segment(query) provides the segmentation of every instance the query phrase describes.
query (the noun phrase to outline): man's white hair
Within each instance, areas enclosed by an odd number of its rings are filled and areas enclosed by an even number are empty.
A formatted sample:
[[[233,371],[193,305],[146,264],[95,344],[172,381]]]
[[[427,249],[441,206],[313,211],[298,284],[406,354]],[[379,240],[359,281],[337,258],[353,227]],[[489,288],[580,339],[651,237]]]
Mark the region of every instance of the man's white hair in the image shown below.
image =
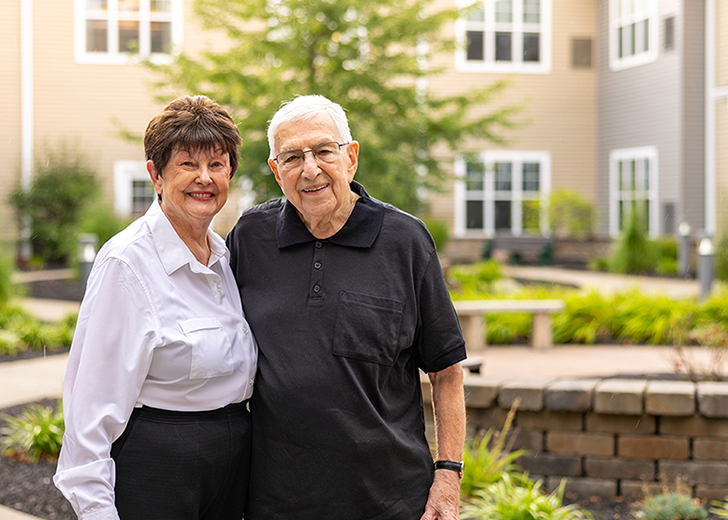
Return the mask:
[[[341,106],[320,95],[297,96],[292,100],[283,104],[281,108],[277,111],[271,120],[268,129],[268,139],[271,159],[275,158],[275,136],[278,129],[281,125],[292,122],[308,121],[321,113],[326,113],[331,117],[340,135],[341,144],[353,141],[346,114]]]

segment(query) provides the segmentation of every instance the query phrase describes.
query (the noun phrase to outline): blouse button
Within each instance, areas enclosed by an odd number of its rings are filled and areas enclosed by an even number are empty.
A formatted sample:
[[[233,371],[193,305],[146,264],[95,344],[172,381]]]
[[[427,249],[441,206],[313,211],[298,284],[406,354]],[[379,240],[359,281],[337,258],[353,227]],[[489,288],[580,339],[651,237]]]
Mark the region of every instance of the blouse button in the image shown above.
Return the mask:
[[[320,261],[316,261],[314,264],[314,268],[317,270],[318,270],[322,267],[322,263]]]

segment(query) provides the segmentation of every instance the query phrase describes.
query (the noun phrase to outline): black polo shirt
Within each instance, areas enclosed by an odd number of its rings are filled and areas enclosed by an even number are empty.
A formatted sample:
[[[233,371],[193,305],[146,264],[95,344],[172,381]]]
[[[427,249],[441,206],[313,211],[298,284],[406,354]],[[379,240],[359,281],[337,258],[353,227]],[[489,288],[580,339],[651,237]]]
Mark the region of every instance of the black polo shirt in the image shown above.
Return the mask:
[[[231,262],[243,302],[244,311],[259,346],[259,363],[251,409],[253,416],[253,454],[246,520],[389,519],[416,520],[422,515],[433,476],[432,456],[426,440],[419,371],[436,372],[465,359],[464,343],[430,235],[422,222],[390,205],[371,198],[356,181],[350,187],[361,196],[345,226],[334,236],[321,241],[311,235],[290,203],[277,199],[246,211],[227,238]]]

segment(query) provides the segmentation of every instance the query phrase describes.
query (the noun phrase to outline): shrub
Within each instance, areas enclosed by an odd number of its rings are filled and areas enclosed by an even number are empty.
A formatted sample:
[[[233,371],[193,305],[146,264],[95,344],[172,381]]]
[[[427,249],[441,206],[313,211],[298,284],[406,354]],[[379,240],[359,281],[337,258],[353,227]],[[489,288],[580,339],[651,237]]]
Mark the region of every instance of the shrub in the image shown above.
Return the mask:
[[[9,256],[0,256],[0,308],[5,307],[9,302],[11,298],[20,294],[20,289],[12,280],[12,274],[14,270],[14,264],[13,259]]]
[[[56,150],[51,150],[45,159],[39,160],[35,167],[35,176],[29,189],[16,188],[11,195],[11,202],[16,207],[19,217],[26,217],[31,221],[32,231],[31,241],[34,253],[46,262],[67,262],[75,252],[77,245],[77,235],[83,209],[98,193],[98,182],[94,174],[86,164],[86,159],[80,155],[72,152],[64,144]]]
[[[690,495],[679,491],[676,491],[647,497],[638,509],[639,517],[643,520],[706,520],[708,513],[696,500],[692,499]]]
[[[614,318],[613,302],[596,291],[590,291],[585,294],[576,293],[565,297],[565,310],[553,316],[553,325],[554,343],[558,344],[567,343],[593,344],[600,340],[605,340],[612,337],[612,330],[611,325]]]
[[[425,219],[423,220],[435,243],[436,248],[438,252],[442,252],[449,240],[449,226],[447,222],[435,219]]]
[[[586,239],[591,237],[593,233],[593,226],[594,212],[592,204],[577,192],[563,189],[553,191],[549,198],[548,207],[549,223],[552,231],[556,236],[580,239]]]
[[[501,264],[494,260],[488,260],[468,265],[462,265],[454,266],[450,271],[451,278],[454,278],[459,286],[458,293],[458,299],[466,299],[481,296],[492,292],[494,283],[503,278],[502,269]]]
[[[646,295],[636,291],[622,293],[616,301],[615,333],[619,339],[652,344],[670,344],[683,345],[688,341],[690,332],[695,316],[696,307],[694,301],[686,299],[678,302],[671,298],[663,295]]]
[[[99,240],[98,247],[100,248],[105,242],[128,226],[131,223],[132,219],[120,217],[107,205],[102,203],[96,203],[87,208],[83,215],[80,229],[82,233],[96,234]]]
[[[464,503],[461,508],[461,518],[469,520],[582,520],[593,518],[590,512],[584,510],[575,504],[563,505],[563,498],[565,481],[562,481],[558,489],[549,494],[543,493],[541,481],[532,481],[525,475],[512,479],[507,473],[503,479],[491,485],[485,490],[477,491],[472,499]]]
[[[3,428],[1,432],[4,436],[2,443],[4,453],[27,459],[35,463],[42,457],[52,461],[56,461],[61,448],[64,429],[64,421],[60,399],[55,409],[35,404],[29,406],[17,417],[6,415],[7,426]]]
[[[641,213],[634,208],[629,214],[627,223],[612,251],[609,260],[609,271],[626,274],[653,271],[657,263],[657,252],[654,243],[649,240],[645,229],[642,223]]]
[[[25,346],[18,335],[11,331],[0,329],[0,354],[7,355],[13,355],[19,352]]]

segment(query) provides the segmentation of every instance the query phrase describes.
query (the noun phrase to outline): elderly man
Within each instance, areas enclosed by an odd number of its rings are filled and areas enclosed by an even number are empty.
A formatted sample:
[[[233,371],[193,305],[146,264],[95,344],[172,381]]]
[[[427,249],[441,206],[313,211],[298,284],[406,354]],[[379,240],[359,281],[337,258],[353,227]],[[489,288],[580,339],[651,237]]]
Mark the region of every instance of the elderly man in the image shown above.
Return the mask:
[[[268,134],[271,153],[269,164],[286,198],[259,205],[244,213],[226,240],[245,311],[259,346],[259,365],[251,407],[253,422],[253,452],[246,520],[410,520],[457,519],[465,420],[461,362],[465,357],[464,341],[442,275],[434,244],[422,222],[390,205],[371,198],[353,178],[357,169],[359,144],[352,139],[343,108],[320,96],[302,96],[283,106],[272,119]],[[425,434],[419,369],[427,373],[432,384],[437,456],[434,462]]]

